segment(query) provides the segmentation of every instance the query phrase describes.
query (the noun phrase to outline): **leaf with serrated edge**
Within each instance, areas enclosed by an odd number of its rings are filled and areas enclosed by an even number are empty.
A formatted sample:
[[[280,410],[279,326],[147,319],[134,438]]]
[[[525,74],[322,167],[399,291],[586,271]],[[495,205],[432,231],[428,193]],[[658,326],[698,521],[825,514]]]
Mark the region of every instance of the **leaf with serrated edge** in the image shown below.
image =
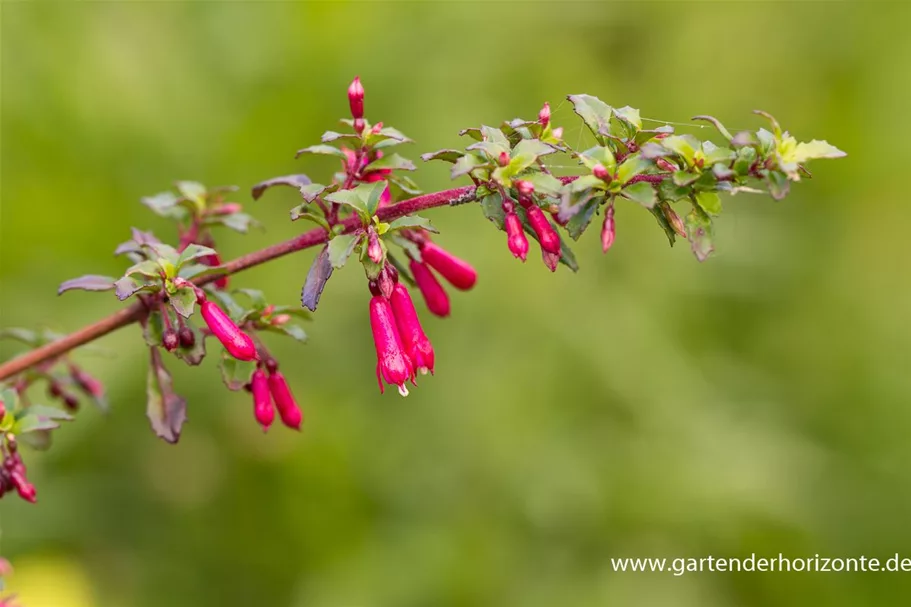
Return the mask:
[[[436,233],[438,232],[432,225],[429,219],[415,215],[398,218],[390,223],[386,231],[391,232],[398,230],[412,228],[419,228]]]
[[[316,311],[321,295],[333,271],[333,267],[329,259],[328,246],[324,246],[314,260],[309,271],[304,285],[302,289],[301,302],[303,306],[314,312]]]
[[[156,434],[164,440],[170,443],[176,443],[179,439],[182,426],[186,419],[186,401],[173,392],[171,375],[163,365],[158,348],[150,348],[151,358],[147,379],[147,416]]]
[[[58,289],[58,295],[70,290],[75,289],[90,291],[106,291],[114,288],[114,278],[100,275],[86,275],[62,282]]]
[[[355,234],[342,234],[335,237],[328,243],[328,251],[330,263],[335,269],[339,269],[343,267],[354,250],[359,241],[363,237],[363,233],[357,233]]]
[[[260,182],[252,187],[251,193],[254,200],[258,200],[267,189],[276,186],[288,186],[297,188],[302,190],[306,186],[311,185],[311,180],[305,174],[296,174],[277,177]]]

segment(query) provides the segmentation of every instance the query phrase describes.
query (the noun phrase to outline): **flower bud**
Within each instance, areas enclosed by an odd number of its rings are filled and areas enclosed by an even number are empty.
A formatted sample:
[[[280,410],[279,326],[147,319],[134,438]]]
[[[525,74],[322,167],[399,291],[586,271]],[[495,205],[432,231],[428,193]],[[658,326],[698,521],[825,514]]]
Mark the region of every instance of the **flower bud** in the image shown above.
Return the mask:
[[[205,300],[200,305],[201,314],[209,329],[212,333],[222,344],[231,356],[239,360],[246,361],[256,360],[257,356],[256,347],[251,337],[242,331],[218,305],[209,300]]]
[[[353,122],[353,127],[356,133],[361,134],[366,126],[364,118],[356,118]]]
[[[384,258],[383,248],[376,230],[371,225],[367,230],[367,239],[368,237],[367,252],[368,257],[374,264],[380,264]]]
[[[274,420],[274,409],[270,392],[270,387],[265,372],[261,369],[256,369],[251,380],[251,390],[253,395],[254,405],[254,415],[257,421],[262,427],[264,431],[268,430]]]
[[[657,166],[663,170],[670,172],[674,172],[678,170],[678,167],[673,163],[663,158],[657,158],[655,161]]]
[[[364,116],[364,98],[365,92],[358,76],[356,77],[349,86],[348,91],[348,96],[349,104],[352,116],[355,119],[362,119]]]
[[[450,313],[450,302],[447,293],[427,265],[423,263],[411,260],[409,265],[416,284],[421,293],[430,312],[435,315],[441,317],[447,317]]]
[[[226,203],[216,207],[211,210],[211,213],[217,215],[228,215],[237,213],[242,211],[242,205],[238,203]]]
[[[296,402],[284,377],[281,373],[276,371],[268,377],[268,385],[283,424],[288,427],[299,431],[303,419],[302,412]]]
[[[2,420],[6,413],[5,403],[1,400],[0,399],[0,420]]]
[[[275,316],[271,320],[271,325],[276,326],[280,326],[285,324],[290,321],[291,317],[289,314],[280,314]]]
[[[538,121],[544,128],[549,124],[551,116],[551,111],[549,103],[545,102],[542,108],[539,112],[538,117]]]
[[[517,258],[523,261],[526,261],[529,248],[529,244],[520,219],[514,211],[509,211],[505,217],[505,230],[507,234],[507,241],[510,252]]]
[[[601,164],[596,164],[592,170],[592,174],[597,178],[605,182],[609,182],[611,180],[611,176],[608,170]]]
[[[391,304],[387,299],[381,296],[373,296],[370,302],[370,322],[377,355],[377,376],[381,392],[384,390],[382,379],[388,384],[398,386],[399,393],[403,396],[408,396],[408,391],[404,384],[409,378],[413,377],[414,371],[409,359],[406,355],[400,338]]]
[[[537,236],[542,249],[559,257],[561,250],[561,243],[560,238],[556,231],[540,208],[534,205],[530,205],[526,210],[528,221]]]
[[[548,268],[551,272],[555,272],[557,268],[560,259],[560,255],[554,254],[546,251],[542,249],[542,258],[544,263]]]
[[[31,503],[36,503],[36,491],[33,485],[29,483],[23,473],[17,470],[10,473],[10,479],[17,492],[21,498]]]
[[[553,137],[558,140],[562,139],[563,133],[563,127],[558,127],[554,129],[553,128],[552,133]]]
[[[428,240],[422,245],[421,252],[423,261],[438,272],[451,284],[459,290],[469,290],[475,285],[477,278],[477,272],[471,265]]]
[[[193,330],[188,326],[185,325],[179,328],[178,333],[179,343],[182,348],[192,348],[195,344],[196,339]]]
[[[371,132],[376,135],[381,133],[381,132],[383,128],[383,123],[382,121],[377,123],[372,127]]]
[[[430,341],[422,329],[418,316],[407,288],[402,283],[396,283],[390,301],[398,330],[405,352],[409,359],[414,370],[425,374],[429,371],[432,375],[434,367],[434,352]]]
[[[503,167],[507,166],[510,162],[510,156],[508,152],[504,151],[499,154],[498,159],[497,159],[499,166]]]
[[[615,231],[614,208],[613,204],[609,204],[606,211],[601,233],[602,252],[606,253],[611,247],[615,238]]]
[[[389,264],[387,264],[380,273],[376,282],[376,292],[371,290],[372,294],[376,295],[377,294],[381,295],[387,299],[391,297],[393,289],[398,280],[398,275],[394,268]]]
[[[170,352],[175,350],[179,344],[179,338],[177,332],[172,328],[166,328],[162,335],[162,344],[165,349]]]
[[[687,236],[683,222],[679,216],[671,207],[668,203],[662,203],[661,208],[662,212],[675,233],[682,238],[687,238]]]

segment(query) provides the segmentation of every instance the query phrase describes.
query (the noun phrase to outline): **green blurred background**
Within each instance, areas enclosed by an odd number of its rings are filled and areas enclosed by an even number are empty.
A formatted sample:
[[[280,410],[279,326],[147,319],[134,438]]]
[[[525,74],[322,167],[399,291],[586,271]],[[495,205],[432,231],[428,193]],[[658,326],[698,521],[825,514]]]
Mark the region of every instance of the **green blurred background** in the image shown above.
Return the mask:
[[[9,498],[0,505],[0,552],[17,567],[8,584],[28,607],[262,606],[351,607],[622,605],[700,606],[896,604],[911,591],[909,573],[614,574],[609,557],[638,556],[911,556],[911,390],[906,185],[900,143],[911,138],[908,13],[901,3],[418,3],[2,2],[2,217],[0,325],[74,329],[121,307],[111,294],[54,294],[57,283],[84,272],[118,275],[125,263],[110,254],[132,225],[172,237],[172,227],[137,202],[181,179],[242,186],[237,199],[249,203],[249,186],[268,177],[301,171],[324,180],[335,162],[292,157],[346,113],[345,86],[359,73],[367,89],[367,118],[397,127],[416,140],[406,155],[461,145],[459,128],[535,114],[546,99],[571,142],[584,135],[564,96],[582,91],[664,121],[712,113],[732,129],[761,126],[749,110],[765,108],[801,139],[824,138],[848,152],[848,159],[813,163],[814,177],[781,203],[749,195],[726,199],[714,258],[699,265],[684,245],[671,249],[649,215],[632,205],[619,208],[617,244],[603,257],[594,232],[578,243],[579,275],[516,262],[476,206],[430,212],[444,246],[473,261],[481,277],[473,293],[453,295],[452,318],[424,320],[437,351],[437,372],[406,399],[377,393],[363,276],[355,266],[332,277],[305,347],[271,340],[308,416],[301,435],[276,428],[264,437],[253,421],[248,395],[224,390],[212,360],[196,371],[171,362],[177,388],[191,403],[181,444],[169,447],[152,434],[144,416],[145,349],[135,326],[102,340],[106,354],[77,357],[108,384],[114,407],[109,417],[86,407],[46,454],[26,454],[41,503],[34,507]],[[273,191],[249,207],[268,230],[219,239],[228,258],[292,236],[306,227],[286,221],[295,193]],[[296,303],[312,250],[245,272],[233,284],[261,288],[276,302]],[[448,187],[446,164],[422,167],[415,177],[427,191]],[[708,137],[711,131],[685,126],[678,130]]]

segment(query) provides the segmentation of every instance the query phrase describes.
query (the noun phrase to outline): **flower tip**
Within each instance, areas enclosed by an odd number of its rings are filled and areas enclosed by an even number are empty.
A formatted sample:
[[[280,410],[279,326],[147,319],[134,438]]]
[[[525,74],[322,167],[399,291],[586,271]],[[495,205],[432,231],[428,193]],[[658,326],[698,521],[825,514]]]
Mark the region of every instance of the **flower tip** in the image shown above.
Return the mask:
[[[407,387],[404,383],[398,386],[398,390],[399,394],[403,397],[407,397],[409,394],[409,392]]]

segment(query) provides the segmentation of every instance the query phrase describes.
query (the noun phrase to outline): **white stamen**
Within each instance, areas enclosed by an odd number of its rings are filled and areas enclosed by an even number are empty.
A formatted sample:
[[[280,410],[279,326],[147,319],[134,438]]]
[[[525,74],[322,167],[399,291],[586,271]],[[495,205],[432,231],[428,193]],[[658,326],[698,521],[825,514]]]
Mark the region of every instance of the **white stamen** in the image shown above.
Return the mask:
[[[398,390],[401,396],[406,397],[410,394],[407,388],[404,384],[398,386]]]

